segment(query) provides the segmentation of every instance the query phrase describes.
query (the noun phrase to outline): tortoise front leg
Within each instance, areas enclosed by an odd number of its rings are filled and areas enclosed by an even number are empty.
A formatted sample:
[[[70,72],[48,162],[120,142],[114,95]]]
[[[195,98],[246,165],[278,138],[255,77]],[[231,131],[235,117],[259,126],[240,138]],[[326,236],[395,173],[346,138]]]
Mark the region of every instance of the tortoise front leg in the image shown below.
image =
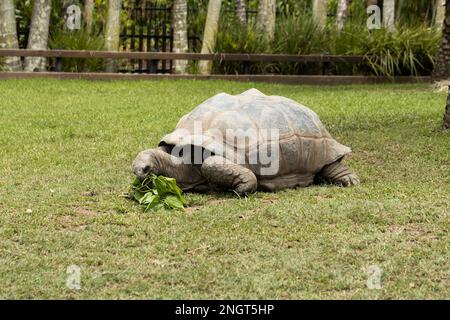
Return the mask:
[[[218,156],[211,156],[204,160],[201,170],[203,176],[212,184],[229,190],[233,190],[240,194],[250,193],[256,191],[257,187],[257,179],[253,172],[247,168],[232,162],[225,158]]]
[[[354,185],[358,185],[360,182],[358,176],[350,169],[339,161],[330,164],[324,167],[319,174],[321,176],[326,180],[337,185],[347,187]]]

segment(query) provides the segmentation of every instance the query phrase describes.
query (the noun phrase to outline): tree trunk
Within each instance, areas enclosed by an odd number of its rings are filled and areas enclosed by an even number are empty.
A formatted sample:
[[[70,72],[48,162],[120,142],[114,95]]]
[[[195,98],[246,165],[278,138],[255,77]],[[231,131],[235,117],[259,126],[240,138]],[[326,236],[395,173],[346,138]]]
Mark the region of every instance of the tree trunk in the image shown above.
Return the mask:
[[[173,29],[173,52],[181,53],[189,51],[188,50],[187,11],[187,0],[174,0],[172,9],[173,11],[172,27]],[[181,74],[186,73],[187,61],[185,60],[175,60],[173,63],[173,69],[174,73]]]
[[[263,33],[265,37],[269,42],[273,40],[275,32],[276,10],[276,0],[259,0],[257,20],[257,28]]]
[[[383,3],[383,23],[386,29],[390,30],[391,31],[395,29],[395,0],[384,0]]]
[[[245,0],[236,0],[236,17],[239,22],[244,25],[246,24],[247,20],[246,8],[246,4]]]
[[[440,51],[436,63],[433,75],[436,80],[445,79],[450,79],[450,0],[445,0],[445,17],[443,27],[443,34],[441,42]],[[450,129],[450,86],[447,104],[444,114],[443,125],[443,129]]]
[[[434,20],[436,27],[440,29],[443,27],[445,16],[445,0],[434,0],[434,12],[435,10],[434,16]]]
[[[94,0],[85,0],[84,13],[84,15],[86,30],[89,34],[90,33],[92,32],[93,24],[93,20],[94,4]]]
[[[437,80],[446,79],[450,79],[450,0],[446,0],[445,16],[443,30],[443,34],[441,42],[439,54],[438,55],[433,73],[434,78]]]
[[[201,53],[207,54],[213,52],[214,50],[218,28],[221,6],[221,0],[209,0],[207,17],[205,25],[202,46]],[[201,60],[199,63],[199,70],[201,74],[211,74],[212,63],[211,61],[207,61]]]
[[[14,49],[18,49],[18,42],[16,26],[15,11],[13,0],[0,0],[0,48]],[[20,57],[5,57],[4,62],[4,69],[7,71],[17,71],[21,69],[21,62]]]
[[[446,130],[450,129],[450,87],[449,85],[449,90],[447,104],[444,114],[443,127],[444,130]]]
[[[107,51],[119,51],[120,35],[120,17],[122,6],[122,0],[109,0],[107,18],[105,41]],[[111,59],[106,59],[106,72],[117,72],[117,65],[115,61]]]
[[[33,7],[32,19],[27,47],[27,49],[42,50],[47,50],[48,43],[49,29],[51,10],[51,0],[35,0]],[[40,57],[26,57],[25,62],[24,71],[46,71],[46,58]]]
[[[337,12],[337,27],[339,31],[342,31],[344,27],[348,12],[348,0],[339,0]]]
[[[312,11],[313,9],[313,17],[318,27],[323,28],[326,26],[327,18],[327,0],[313,0],[312,6],[313,5]]]

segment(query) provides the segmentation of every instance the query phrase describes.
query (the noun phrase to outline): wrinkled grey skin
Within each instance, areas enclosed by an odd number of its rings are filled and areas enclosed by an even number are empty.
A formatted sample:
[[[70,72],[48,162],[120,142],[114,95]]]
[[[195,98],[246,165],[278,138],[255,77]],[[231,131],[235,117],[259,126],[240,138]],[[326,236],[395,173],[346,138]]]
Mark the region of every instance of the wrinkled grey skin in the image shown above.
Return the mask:
[[[140,152],[133,162],[132,168],[135,175],[142,181],[151,173],[168,177],[174,178],[177,180],[177,184],[184,190],[194,189],[195,187],[206,183],[206,179],[202,175],[199,167],[194,165],[180,164],[178,159],[170,154],[166,148],[160,147],[156,149],[151,149]]]
[[[219,94],[204,102],[180,120],[175,131],[162,139],[158,147],[140,152],[134,161],[132,167],[134,174],[143,181],[150,173],[175,178],[181,189],[202,192],[225,190],[232,190],[239,194],[251,193],[257,190],[268,191],[276,191],[281,189],[308,186],[318,177],[340,186],[350,186],[359,184],[359,179],[348,167],[341,163],[342,158],[352,151],[348,147],[341,145],[332,138],[313,111],[291,100],[281,97],[267,96],[253,89],[236,96]],[[282,133],[279,142],[281,153],[281,161],[278,174],[270,176],[261,175],[259,165],[237,164],[232,160],[214,154],[204,157],[200,164],[183,164],[180,157],[172,155],[172,149],[181,145],[192,145],[196,148],[211,149],[209,145],[196,146],[192,139],[180,129],[191,128],[192,121],[202,121],[205,130],[212,126],[221,129],[236,129],[246,126],[277,129]],[[226,147],[234,147],[221,139],[215,139]],[[221,128],[220,123],[225,123],[225,127]]]

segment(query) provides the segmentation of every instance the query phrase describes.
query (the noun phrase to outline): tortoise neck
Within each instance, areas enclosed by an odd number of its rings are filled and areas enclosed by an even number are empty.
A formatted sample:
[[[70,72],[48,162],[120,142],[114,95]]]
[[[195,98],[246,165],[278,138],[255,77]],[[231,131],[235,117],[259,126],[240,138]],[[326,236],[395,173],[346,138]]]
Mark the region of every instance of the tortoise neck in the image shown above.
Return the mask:
[[[178,184],[183,190],[190,189],[204,182],[205,180],[202,176],[200,170],[197,166],[190,164],[185,164],[181,163],[181,159],[174,156],[161,150],[157,150],[157,157],[155,157],[158,165],[158,170],[157,174],[168,177],[175,178]]]

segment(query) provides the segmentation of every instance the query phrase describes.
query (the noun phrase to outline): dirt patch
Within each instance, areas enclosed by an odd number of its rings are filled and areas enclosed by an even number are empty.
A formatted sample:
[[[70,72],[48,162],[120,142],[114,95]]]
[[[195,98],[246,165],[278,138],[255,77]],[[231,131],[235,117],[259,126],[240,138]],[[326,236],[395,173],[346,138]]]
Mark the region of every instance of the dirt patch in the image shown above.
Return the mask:
[[[210,200],[206,203],[209,205],[216,205],[224,203],[230,200],[231,199],[214,199]]]
[[[74,207],[74,212],[78,214],[79,215],[84,216],[91,217],[99,215],[99,213],[88,209],[77,207],[75,209]]]
[[[202,206],[200,206],[196,205],[198,206],[193,206],[185,208],[186,213],[191,214],[192,214],[198,211],[202,208],[204,207]]]
[[[58,219],[61,226],[66,229],[79,229],[81,230],[86,228],[86,225],[77,221],[77,220],[74,216],[66,215],[64,216],[62,216]]]
[[[390,225],[388,228],[388,232],[394,235],[399,236],[409,236],[416,239],[421,238],[433,239],[436,238],[436,230],[425,229],[425,228],[420,225],[416,224],[410,224],[406,225]]]
[[[334,198],[334,197],[330,195],[326,195],[327,194],[323,195],[314,195],[313,198],[320,201],[324,201],[329,200]]]
[[[277,201],[274,199],[260,199],[260,202],[265,205],[269,205],[274,203]]]
[[[203,204],[194,204],[185,208],[186,213],[194,213],[198,211],[208,205],[219,205],[226,202],[230,200],[231,199],[212,199]]]
[[[94,190],[90,190],[88,191],[83,192],[82,191],[81,196],[86,197],[92,197],[96,195],[96,192]]]

